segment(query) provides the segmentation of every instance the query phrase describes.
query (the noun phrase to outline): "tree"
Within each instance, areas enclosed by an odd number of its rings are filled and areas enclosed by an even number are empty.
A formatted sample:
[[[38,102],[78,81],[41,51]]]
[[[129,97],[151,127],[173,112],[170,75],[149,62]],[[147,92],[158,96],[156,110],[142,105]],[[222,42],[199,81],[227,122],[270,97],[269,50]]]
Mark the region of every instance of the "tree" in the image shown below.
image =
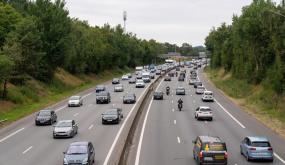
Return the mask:
[[[12,61],[6,56],[2,54],[0,54],[0,83],[3,83],[3,88],[2,95],[1,95],[4,100],[7,96],[7,83],[11,74],[13,67],[13,61]]]

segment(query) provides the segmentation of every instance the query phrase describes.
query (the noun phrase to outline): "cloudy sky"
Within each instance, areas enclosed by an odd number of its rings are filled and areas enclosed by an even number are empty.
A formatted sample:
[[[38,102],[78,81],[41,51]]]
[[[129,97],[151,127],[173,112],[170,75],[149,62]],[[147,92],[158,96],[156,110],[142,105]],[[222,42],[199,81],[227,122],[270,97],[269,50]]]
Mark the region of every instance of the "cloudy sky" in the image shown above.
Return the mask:
[[[107,23],[114,26],[118,24],[123,24],[123,11],[127,11],[128,15],[127,20],[127,31],[137,34],[138,38],[149,39],[154,39],[161,42],[166,42],[175,43],[181,45],[184,41],[195,46],[204,44],[204,40],[212,27],[219,26],[222,22],[231,23],[231,19],[234,13],[240,15],[242,7],[250,4],[252,0],[66,0],[67,7],[70,12],[71,17],[75,17],[83,20],[87,20],[90,25],[96,25],[101,26]]]

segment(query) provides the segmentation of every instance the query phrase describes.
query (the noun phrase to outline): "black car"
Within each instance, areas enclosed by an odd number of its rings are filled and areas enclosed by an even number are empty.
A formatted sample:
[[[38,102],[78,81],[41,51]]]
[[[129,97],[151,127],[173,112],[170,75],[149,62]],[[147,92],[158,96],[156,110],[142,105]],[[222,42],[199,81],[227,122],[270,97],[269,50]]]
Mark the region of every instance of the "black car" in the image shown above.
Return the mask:
[[[171,71],[171,72],[168,73],[169,78],[170,77],[174,77],[174,75],[175,73]]]
[[[120,84],[120,79],[116,78],[115,77],[112,81],[112,84]]]
[[[165,76],[164,81],[171,81],[171,77],[169,76]]]
[[[75,142],[71,143],[66,151],[67,152],[63,152],[64,154],[63,165],[79,164],[90,165],[94,163],[95,161],[95,150],[92,143],[90,142],[82,141],[84,142]]]
[[[127,95],[123,96],[123,103],[126,104],[131,104],[136,102],[136,95],[133,93],[128,93],[130,94],[125,94]]]
[[[96,102],[97,104],[102,103],[107,103],[107,104],[111,102],[111,96],[109,92],[103,91],[101,92],[96,94]]]
[[[199,165],[203,164],[216,165],[214,164],[223,165],[227,165],[228,154],[227,153],[226,143],[222,141],[219,137],[205,136],[198,136],[193,142],[194,145],[193,150],[193,156],[196,161]]]
[[[202,82],[201,81],[198,81],[194,82],[194,88],[197,88],[198,86],[202,86]]]
[[[103,85],[100,85],[96,86],[96,90],[95,88],[96,93],[98,93],[102,91],[105,91],[106,89],[107,88]]]
[[[102,114],[102,124],[106,124],[111,123],[119,124],[119,123],[123,117],[122,110],[123,109],[117,108],[113,108],[115,109],[111,109],[107,111]]]
[[[155,91],[153,95],[153,99],[156,100],[163,100],[163,92],[161,91]]]
[[[178,78],[178,81],[184,81],[185,79],[185,77],[180,75]]]
[[[57,121],[57,117],[56,113],[52,110],[42,110],[38,112],[35,119],[35,125],[51,125]]]

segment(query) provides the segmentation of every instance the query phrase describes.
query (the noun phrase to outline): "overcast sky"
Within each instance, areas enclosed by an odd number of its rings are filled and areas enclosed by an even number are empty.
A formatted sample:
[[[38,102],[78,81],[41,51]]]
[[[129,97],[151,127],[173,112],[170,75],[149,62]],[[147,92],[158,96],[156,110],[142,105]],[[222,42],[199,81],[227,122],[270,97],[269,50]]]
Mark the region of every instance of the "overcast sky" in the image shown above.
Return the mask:
[[[236,14],[240,15],[242,7],[250,4],[252,0],[66,0],[67,6],[71,17],[75,17],[81,20],[87,20],[91,26],[97,25],[101,26],[107,23],[113,26],[119,24],[123,24],[123,10],[127,11],[127,31],[137,34],[138,38],[149,39],[154,39],[160,42],[164,42],[175,43],[180,45],[184,42],[190,43],[192,46],[203,45],[205,37],[207,36],[211,28],[219,26],[222,22],[231,23],[232,15]]]

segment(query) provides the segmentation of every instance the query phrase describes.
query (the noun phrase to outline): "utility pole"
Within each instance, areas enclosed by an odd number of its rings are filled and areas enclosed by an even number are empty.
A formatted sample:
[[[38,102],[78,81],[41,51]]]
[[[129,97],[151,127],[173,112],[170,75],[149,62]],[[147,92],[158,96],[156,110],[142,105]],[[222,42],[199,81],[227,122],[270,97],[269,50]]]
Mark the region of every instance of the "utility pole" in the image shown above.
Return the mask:
[[[123,13],[124,27],[124,31],[126,34],[126,24],[127,16],[127,12],[125,10]]]

